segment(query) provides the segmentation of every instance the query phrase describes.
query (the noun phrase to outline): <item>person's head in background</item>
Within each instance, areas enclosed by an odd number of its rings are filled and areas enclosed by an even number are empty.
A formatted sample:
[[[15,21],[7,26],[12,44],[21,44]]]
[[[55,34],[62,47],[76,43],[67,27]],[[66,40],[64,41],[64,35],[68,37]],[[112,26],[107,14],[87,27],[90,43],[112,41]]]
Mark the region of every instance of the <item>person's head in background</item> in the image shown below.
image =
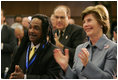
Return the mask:
[[[102,5],[99,5],[95,6],[91,6],[86,8],[82,13],[82,15],[83,27],[86,33],[90,38],[91,41],[92,38],[95,39],[95,37],[99,39],[103,34],[106,34],[109,29],[110,25],[109,20],[109,15],[107,9]]]
[[[28,29],[29,27],[30,19],[29,21],[28,17],[23,17],[22,20],[22,24],[24,29]]]
[[[70,8],[64,5],[60,5],[55,8],[53,13],[55,17],[56,23],[56,28],[60,30],[62,30],[66,28],[68,26],[71,13],[70,10]]]
[[[14,21],[16,24],[16,22],[21,24],[22,22],[22,16],[21,15],[17,15],[14,17]]]
[[[15,23],[11,25],[11,28],[13,28],[15,33],[15,35],[18,40],[18,44],[19,46],[22,39],[24,36],[24,31],[23,26],[19,23]]]
[[[114,29],[117,25],[117,20],[113,20],[115,21],[112,21],[110,32],[111,34],[111,38],[109,39],[113,40],[114,36],[114,32],[113,34]]]
[[[53,13],[50,18],[51,22],[53,27],[52,26],[53,31],[56,30],[56,21]]]
[[[117,41],[117,26],[116,26],[113,31],[113,36],[116,43]]]
[[[75,24],[75,20],[71,18],[69,20],[69,24]]]
[[[1,8],[1,25],[3,25],[5,20],[4,10]]]

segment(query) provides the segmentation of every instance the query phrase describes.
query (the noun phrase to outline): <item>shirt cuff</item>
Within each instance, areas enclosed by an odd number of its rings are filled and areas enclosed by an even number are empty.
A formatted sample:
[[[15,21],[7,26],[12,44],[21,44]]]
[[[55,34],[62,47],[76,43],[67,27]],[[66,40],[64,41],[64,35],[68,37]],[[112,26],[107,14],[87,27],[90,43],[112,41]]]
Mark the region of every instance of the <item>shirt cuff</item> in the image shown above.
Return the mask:
[[[1,50],[3,50],[3,43],[1,43]]]
[[[27,77],[25,73],[24,75],[24,79],[27,79]]]

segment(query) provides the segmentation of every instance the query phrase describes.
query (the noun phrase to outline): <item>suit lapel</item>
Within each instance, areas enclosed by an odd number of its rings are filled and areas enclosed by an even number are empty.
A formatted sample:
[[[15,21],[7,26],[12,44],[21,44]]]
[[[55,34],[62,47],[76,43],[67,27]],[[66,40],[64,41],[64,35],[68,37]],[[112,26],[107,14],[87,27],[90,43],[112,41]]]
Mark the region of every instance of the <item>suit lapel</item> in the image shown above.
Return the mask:
[[[31,65],[31,66],[28,67],[32,69],[29,69],[28,73],[29,71],[29,73],[32,72],[33,67],[40,64],[41,60],[43,59],[43,55],[45,55],[45,51],[47,50],[43,50],[48,46],[46,44],[44,49],[43,47],[42,49],[42,45],[41,44],[34,54],[33,57],[36,55],[37,55],[34,61]],[[31,57],[31,59],[32,59],[32,58]]]
[[[63,39],[60,41],[62,44],[66,44],[68,42],[70,34],[71,34],[71,27],[68,25],[64,33]]]
[[[100,57],[98,58],[102,57],[101,58],[105,56],[104,52],[105,54],[109,47],[109,44],[106,42],[108,42],[108,38],[103,34],[103,36],[99,39],[95,45],[97,47],[97,51],[96,49],[95,52],[93,54],[93,61],[91,62],[94,62],[96,64],[98,60],[97,59],[99,55]],[[99,53],[98,54],[98,52],[99,52]]]
[[[1,31],[1,41],[3,42],[7,40],[4,40],[4,36],[2,35],[6,35],[7,30],[6,32],[6,26],[4,24],[3,27]]]
[[[93,55],[93,60],[92,61],[94,64],[96,64],[98,67],[104,61],[106,54],[108,52],[109,49],[109,47],[106,46],[110,46],[107,44],[107,42],[103,44],[104,46],[103,49],[97,49]],[[106,47],[107,47],[107,48]],[[99,52],[99,53],[98,53]],[[99,56],[99,57],[98,57]]]
[[[31,68],[34,66],[36,65],[33,65],[37,62],[38,65],[38,62],[36,60],[38,59],[39,61],[40,57],[39,54],[41,54],[42,53],[40,49],[40,46],[35,52],[34,54],[28,63],[28,66],[30,62],[31,64],[31,62],[35,56],[36,56],[35,61],[34,59],[33,63],[28,67]],[[29,73],[31,70],[32,69],[28,69]],[[29,53],[30,53],[30,52],[29,51]],[[29,55],[28,54],[28,56],[29,56]]]

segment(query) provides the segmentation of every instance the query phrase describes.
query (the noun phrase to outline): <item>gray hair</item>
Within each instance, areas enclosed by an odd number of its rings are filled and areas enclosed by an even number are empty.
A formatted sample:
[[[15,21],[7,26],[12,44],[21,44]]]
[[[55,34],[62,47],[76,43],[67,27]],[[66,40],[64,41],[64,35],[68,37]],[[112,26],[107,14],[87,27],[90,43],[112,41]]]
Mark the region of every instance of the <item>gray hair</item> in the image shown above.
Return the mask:
[[[15,23],[11,25],[11,28],[14,29],[18,28],[22,30],[23,30],[23,26],[19,23]]]

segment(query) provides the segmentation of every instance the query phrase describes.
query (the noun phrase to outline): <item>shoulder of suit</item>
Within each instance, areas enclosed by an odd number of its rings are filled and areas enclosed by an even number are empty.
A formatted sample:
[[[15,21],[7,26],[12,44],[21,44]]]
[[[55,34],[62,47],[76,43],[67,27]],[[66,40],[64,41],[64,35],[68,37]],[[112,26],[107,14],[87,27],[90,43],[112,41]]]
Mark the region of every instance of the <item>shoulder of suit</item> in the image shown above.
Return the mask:
[[[81,26],[74,24],[69,24],[69,26],[71,29],[72,30],[78,30],[82,29],[82,26]]]
[[[78,28],[82,28],[82,26],[75,24],[70,24],[68,25],[74,27]]]
[[[3,29],[5,29],[10,28],[6,25],[3,25]]]
[[[14,30],[12,28],[7,25],[3,25],[3,28],[10,30]]]
[[[53,53],[54,49],[58,48],[53,44],[52,43],[48,43],[48,46],[45,50],[47,55],[49,56],[53,56]]]
[[[49,49],[54,50],[55,48],[59,48],[57,47],[53,44],[49,42],[48,44],[49,48]]]
[[[7,25],[3,25],[3,27],[7,28],[11,28]]]
[[[110,46],[111,48],[116,47],[117,47],[117,43],[115,43],[115,42],[110,40],[109,38],[106,44]]]

